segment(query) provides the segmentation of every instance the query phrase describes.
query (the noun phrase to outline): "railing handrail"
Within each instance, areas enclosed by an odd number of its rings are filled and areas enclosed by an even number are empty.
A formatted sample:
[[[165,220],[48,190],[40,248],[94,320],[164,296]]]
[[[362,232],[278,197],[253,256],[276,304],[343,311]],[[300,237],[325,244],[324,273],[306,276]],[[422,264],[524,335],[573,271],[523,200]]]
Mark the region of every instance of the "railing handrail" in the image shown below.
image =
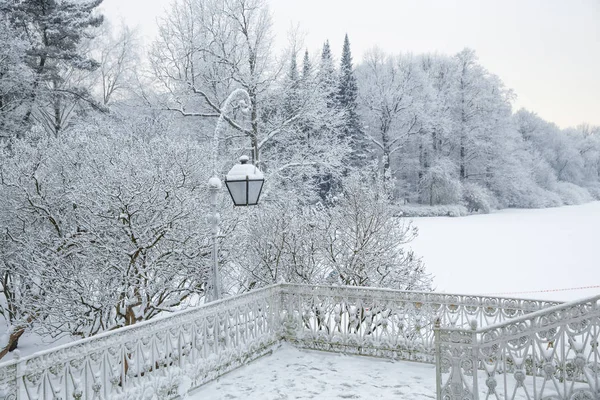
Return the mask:
[[[555,303],[559,304],[512,319],[506,322],[490,325],[483,329],[478,329],[477,333],[520,320],[526,320],[545,311],[563,309],[559,307],[569,307],[580,302],[587,302],[591,299],[600,299],[600,294],[589,299],[566,303],[559,301],[493,296],[425,291],[409,291],[396,289],[338,285],[306,285],[294,283],[278,283],[209,303],[157,317],[150,320],[139,322],[135,324],[100,333],[93,336],[76,340],[65,344],[42,350],[21,358],[0,362],[0,368],[12,365],[18,362],[24,362],[38,357],[102,339],[131,330],[139,330],[149,325],[154,325],[159,322],[173,318],[178,318],[190,314],[195,314],[234,301],[242,301],[246,296],[255,295],[279,286],[283,290],[294,287],[309,291],[320,290],[342,290],[354,292],[372,292],[387,294],[402,294],[428,297],[433,296],[450,297],[452,296],[474,298],[481,302],[486,299],[509,300],[539,302],[550,304]],[[442,327],[449,330],[464,330],[456,327]]]
[[[453,296],[468,297],[486,299],[511,300],[521,301],[542,302],[550,304],[554,303],[558,305],[567,303],[562,301],[543,299],[524,298],[501,296],[496,296],[477,294],[453,293],[430,291],[416,291],[395,289],[374,287],[353,286],[343,285],[308,285],[296,283],[281,283],[282,287],[301,287],[309,290],[320,289],[333,289],[337,290],[341,288],[345,290],[360,291],[391,293],[402,293],[420,295],[430,295]]]
[[[517,324],[521,322],[525,322],[535,318],[581,305],[589,303],[596,303],[600,302],[600,294],[586,298],[567,302],[546,308],[520,316],[510,319],[510,320],[494,324],[487,325],[486,327],[479,327],[473,332],[477,334],[485,333],[489,331],[511,325]],[[465,330],[474,331],[468,329],[456,328],[452,330]],[[441,329],[451,330],[447,328],[443,328]]]
[[[154,325],[159,322],[173,318],[178,318],[185,315],[198,313],[232,301],[240,301],[245,297],[278,287],[283,289],[294,287],[309,291],[320,290],[343,290],[359,292],[376,292],[388,294],[400,294],[422,296],[437,296],[448,297],[453,296],[475,298],[479,300],[488,299],[542,302],[550,304],[555,303],[559,304],[512,319],[506,323],[513,322],[522,318],[526,318],[549,309],[562,306],[568,306],[574,302],[567,303],[556,301],[494,296],[477,295],[428,291],[409,291],[396,289],[339,285],[306,285],[294,283],[277,283],[241,294],[191,308],[156,317],[150,320],[139,322],[135,324],[100,333],[93,336],[76,340],[65,344],[42,350],[21,358],[0,362],[0,368],[12,365],[18,362],[24,362],[42,356],[98,340],[131,330],[138,330],[150,325]],[[444,327],[444,329],[461,330],[461,328],[451,327]],[[496,327],[505,323],[489,325],[489,327]]]
[[[209,310],[231,302],[238,302],[246,297],[255,296],[281,285],[282,284],[275,284],[240,294],[235,296],[223,298],[219,300],[191,308],[178,311],[134,324],[100,333],[96,335],[80,339],[64,344],[47,349],[39,351],[27,356],[0,363],[0,368],[12,365],[18,363],[24,363],[33,359],[82,345],[127,332],[140,330],[147,326],[152,326],[170,319],[180,318],[188,314],[199,314],[206,310]]]
[[[31,397],[28,393],[50,393],[56,390],[70,399],[81,397],[81,379],[93,379],[94,385],[84,384],[84,397],[93,396],[90,392],[128,396],[136,390],[149,387],[154,376],[172,390],[177,375],[185,376],[197,387],[265,354],[281,341],[289,341],[298,347],[425,362],[436,362],[436,374],[440,374],[440,348],[460,349],[464,354],[451,354],[453,370],[461,367],[461,359],[490,344],[484,341],[485,332],[495,329],[504,338],[531,326],[538,326],[537,320],[555,322],[543,316],[555,313],[562,324],[564,317],[579,321],[587,315],[598,317],[600,295],[566,303],[552,301],[478,295],[349,286],[279,283],[110,331],[45,350],[0,364],[0,397],[7,395]],[[437,317],[445,326],[432,326]],[[510,324],[518,324],[517,329],[511,330]],[[473,319],[482,325],[477,329]],[[579,311],[571,314],[570,307]],[[478,365],[477,358],[472,365]]]

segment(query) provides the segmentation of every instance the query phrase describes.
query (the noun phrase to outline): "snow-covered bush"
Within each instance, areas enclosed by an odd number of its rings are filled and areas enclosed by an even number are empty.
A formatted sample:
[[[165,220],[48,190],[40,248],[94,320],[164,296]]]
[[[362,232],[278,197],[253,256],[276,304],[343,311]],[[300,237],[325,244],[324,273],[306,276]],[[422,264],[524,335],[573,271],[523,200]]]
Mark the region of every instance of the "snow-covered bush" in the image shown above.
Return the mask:
[[[328,206],[316,205],[300,207],[293,202],[264,204],[244,225],[239,225],[239,256],[231,257],[226,274],[231,287],[239,286],[241,291],[282,281],[310,284],[334,283],[357,286],[372,286],[411,290],[430,289],[431,277],[426,274],[422,261],[406,246],[418,233],[411,224],[396,216],[398,210],[390,202],[383,187],[365,184],[365,180],[357,176],[351,176],[344,180],[342,192],[337,194]]]
[[[403,217],[435,217],[440,216],[457,217],[469,215],[469,212],[464,205],[438,205],[432,206],[424,205],[413,204],[409,205],[403,205],[395,206],[395,215]]]
[[[149,319],[162,312],[179,308],[191,299],[202,295],[205,283],[209,233],[205,217],[208,191],[203,189],[207,176],[199,176],[198,172],[211,170],[198,163],[203,159],[201,148],[191,142],[167,139],[162,135],[141,137],[106,120],[83,129],[75,129],[56,138],[42,135],[26,140],[17,140],[4,150],[0,166],[2,206],[0,214],[0,269],[2,278],[0,311],[11,326],[21,331],[31,325],[50,335],[70,334],[84,336]]]
[[[559,181],[556,186],[556,191],[560,197],[563,204],[569,205],[573,205],[585,203],[594,200],[587,189],[568,182]]]
[[[463,196],[463,201],[466,207],[469,212],[476,212],[489,213],[492,209],[496,207],[496,201],[492,193],[486,188],[471,182],[467,182],[463,184],[462,194]]]
[[[407,221],[394,217],[395,209],[390,203],[382,187],[378,185],[365,185],[364,180],[361,176],[352,176],[345,181],[343,193],[339,195],[334,207],[327,209],[322,246],[325,264],[342,285],[386,287],[407,290],[426,290],[430,288],[431,278],[426,272],[420,259],[406,246],[417,234],[417,230]]]
[[[596,185],[591,184],[586,187],[587,190],[590,194],[595,200],[600,200],[600,184],[596,184]]]
[[[530,187],[523,188],[523,190],[519,190],[512,193],[512,197],[509,200],[508,207],[521,208],[539,208],[556,207],[562,205],[563,203],[560,197],[557,193],[541,188],[533,183]]]
[[[252,215],[238,226],[238,236],[230,238],[240,243],[235,247],[237,255],[230,254],[230,263],[225,272],[226,278],[230,282],[226,287],[242,291],[283,281],[293,283],[315,284],[324,282],[325,276],[325,269],[322,257],[323,245],[323,232],[326,215],[319,206],[310,206],[300,207],[294,202],[271,202],[261,205],[259,209],[253,210]]]
[[[462,191],[461,185],[456,175],[456,166],[448,160],[438,160],[440,161],[424,172],[419,183],[421,198],[430,205],[443,204],[456,204],[460,202]]]

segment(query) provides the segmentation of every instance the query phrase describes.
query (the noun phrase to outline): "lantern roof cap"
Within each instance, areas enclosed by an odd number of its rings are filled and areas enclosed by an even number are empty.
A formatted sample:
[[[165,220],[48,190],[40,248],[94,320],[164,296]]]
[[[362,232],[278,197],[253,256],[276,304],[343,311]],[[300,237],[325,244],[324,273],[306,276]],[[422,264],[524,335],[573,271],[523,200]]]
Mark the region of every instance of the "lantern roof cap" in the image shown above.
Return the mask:
[[[252,180],[263,180],[264,177],[261,171],[255,165],[247,163],[248,157],[243,155],[240,159],[241,164],[235,164],[226,176],[226,181],[245,180],[247,179]]]

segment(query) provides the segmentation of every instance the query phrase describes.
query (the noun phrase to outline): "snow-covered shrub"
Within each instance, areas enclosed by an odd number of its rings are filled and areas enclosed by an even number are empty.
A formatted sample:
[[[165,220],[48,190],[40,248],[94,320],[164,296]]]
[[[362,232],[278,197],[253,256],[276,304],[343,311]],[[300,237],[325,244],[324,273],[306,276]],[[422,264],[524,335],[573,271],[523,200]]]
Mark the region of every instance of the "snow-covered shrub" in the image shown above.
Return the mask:
[[[534,182],[542,188],[547,190],[554,191],[558,181],[555,172],[549,164],[540,156],[534,153],[534,157],[531,161],[533,178]]]
[[[237,290],[244,291],[282,281],[293,283],[315,284],[325,281],[325,269],[322,257],[323,235],[326,215],[318,206],[307,206],[301,207],[295,202],[269,202],[252,211],[252,215],[244,220],[238,227],[238,236],[234,239],[238,242],[235,251],[239,251],[236,256],[230,255],[230,263],[225,270],[226,286]],[[251,210],[242,210],[246,213]]]
[[[417,230],[410,223],[394,216],[396,209],[389,203],[388,196],[380,185],[364,185],[365,177],[352,176],[344,181],[344,189],[333,207],[326,210],[327,215],[323,225],[323,241],[321,247],[325,264],[342,285],[385,287],[406,290],[425,290],[430,288],[431,278],[426,272],[420,259],[406,246],[417,234]]]
[[[471,182],[467,182],[463,184],[462,195],[464,204],[469,212],[476,212],[489,213],[496,205],[496,201],[493,194],[486,188]]]
[[[533,185],[529,188],[517,193],[513,200],[509,205],[509,207],[520,208],[540,208],[557,207],[563,204],[563,203],[560,197],[557,193],[546,190],[536,185]]]
[[[410,204],[408,205],[399,205],[395,207],[396,210],[395,215],[405,217],[435,217],[440,216],[457,217],[469,215],[467,208],[463,205],[437,205],[433,206]]]
[[[423,201],[430,205],[443,204],[458,204],[460,201],[462,188],[460,182],[456,176],[456,167],[450,160],[438,160],[440,161],[428,169],[424,172],[419,183],[419,192]]]
[[[562,200],[563,204],[569,205],[573,205],[585,203],[594,200],[587,189],[568,182],[559,181],[556,186],[556,191]]]
[[[202,295],[208,263],[208,225],[205,218],[208,191],[201,189],[208,176],[199,176],[198,171],[211,171],[198,165],[203,150],[192,142],[168,139],[163,136],[141,137],[106,121],[63,133],[59,138],[42,136],[16,141],[2,155],[0,166],[0,190],[3,206],[0,212],[0,275],[7,278],[2,283],[0,310],[10,325],[23,329],[33,325],[43,333],[52,335],[71,334],[86,337],[96,333],[150,319],[162,312],[180,308],[192,297]]]
[[[499,208],[541,208],[554,207],[562,205],[562,201],[556,193],[541,187],[534,180],[524,176],[506,176],[497,178],[495,187],[502,190],[494,189]]]
[[[587,186],[586,187],[587,191],[588,191],[593,198],[593,199],[598,200],[600,200],[600,184],[596,184],[596,185],[591,184]]]
[[[299,207],[293,202],[264,204],[260,213],[256,213],[240,229],[243,233],[239,236],[241,252],[238,257],[232,257],[226,275],[230,282],[229,287],[239,286],[241,291],[282,281],[310,284],[331,283],[358,286],[372,286],[411,290],[429,289],[431,280],[418,257],[406,246],[417,234],[416,229],[396,216],[397,210],[389,201],[387,194],[382,185],[366,185],[361,177],[351,176],[344,179],[342,192],[337,194],[328,206]]]

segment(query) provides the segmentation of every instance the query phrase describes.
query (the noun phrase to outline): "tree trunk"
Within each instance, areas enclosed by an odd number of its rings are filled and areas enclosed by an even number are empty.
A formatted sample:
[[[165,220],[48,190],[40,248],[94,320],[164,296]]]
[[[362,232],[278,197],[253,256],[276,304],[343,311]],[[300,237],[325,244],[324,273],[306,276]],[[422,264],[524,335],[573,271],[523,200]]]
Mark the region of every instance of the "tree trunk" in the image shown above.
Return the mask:
[[[251,139],[252,155],[252,161],[255,166],[259,166],[260,162],[260,150],[258,147],[258,122],[257,101],[257,97],[254,89],[249,89],[249,95],[251,102],[251,123],[252,135]]]
[[[23,335],[25,331],[25,327],[20,327],[16,329],[10,334],[7,344],[0,352],[0,360],[8,354],[8,353],[13,351],[17,349],[19,340],[22,335]]]

